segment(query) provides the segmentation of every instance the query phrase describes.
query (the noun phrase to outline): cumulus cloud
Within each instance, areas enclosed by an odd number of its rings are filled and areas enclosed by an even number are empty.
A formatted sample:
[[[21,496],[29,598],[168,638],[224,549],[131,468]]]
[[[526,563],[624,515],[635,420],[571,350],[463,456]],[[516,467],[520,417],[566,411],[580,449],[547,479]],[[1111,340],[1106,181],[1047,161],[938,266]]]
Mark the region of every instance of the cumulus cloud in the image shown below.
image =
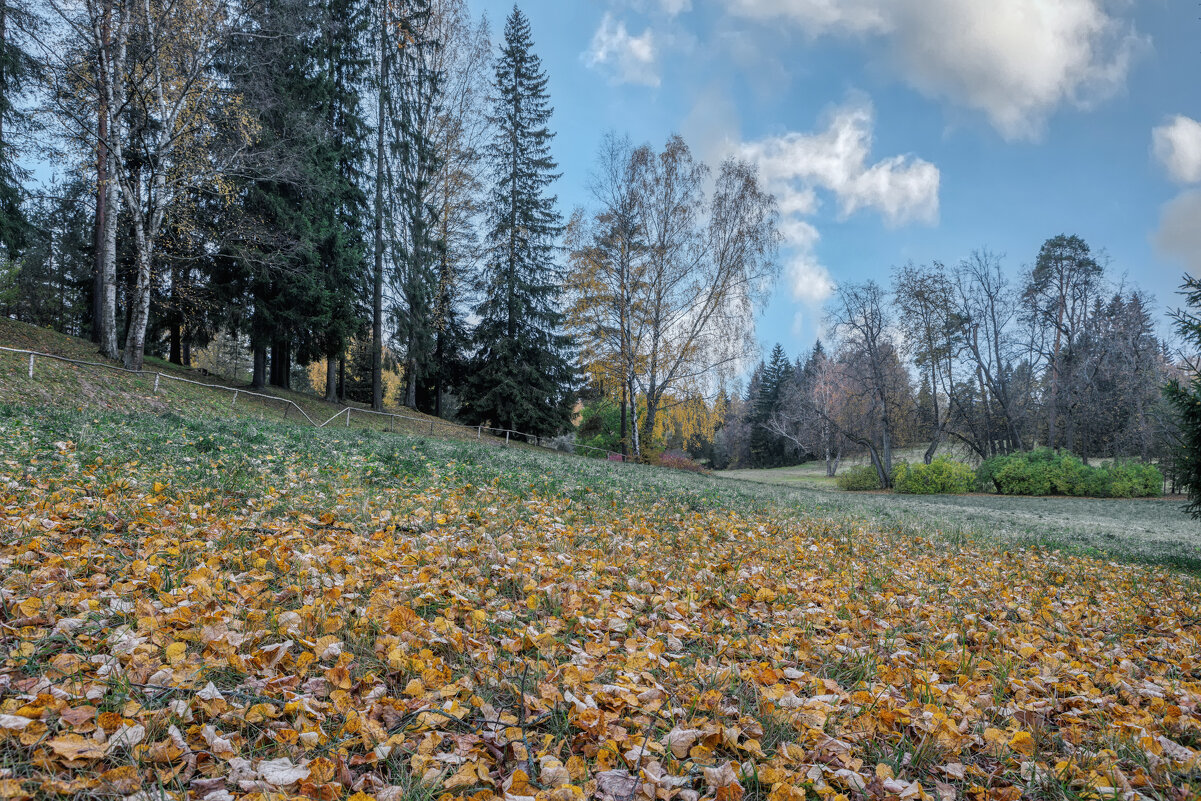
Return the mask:
[[[779,191],[783,210],[804,214],[815,210],[815,189],[825,189],[835,194],[843,218],[862,209],[877,210],[889,225],[897,226],[912,222],[934,223],[938,220],[940,172],[934,164],[912,156],[894,156],[870,163],[875,112],[869,102],[857,102],[835,109],[826,130],[816,133],[790,133],[743,144],[743,155],[756,162],[771,184]]]
[[[648,86],[658,86],[660,82],[657,66],[657,55],[653,31],[648,28],[640,35],[634,36],[629,33],[624,22],[616,19],[611,13],[606,12],[583,58],[587,65],[607,72],[615,82],[636,84]]]
[[[1152,129],[1152,150],[1155,157],[1163,166],[1171,179],[1180,183],[1192,183],[1201,182],[1201,123],[1184,115],[1177,115],[1167,123]]]
[[[780,203],[781,231],[791,255],[785,269],[794,299],[816,306],[829,297],[837,287],[829,272],[815,256],[820,234],[809,220],[820,208],[822,192],[832,195],[843,218],[863,210],[877,211],[889,226],[917,223],[935,224],[938,220],[940,173],[936,166],[915,156],[894,156],[871,162],[874,112],[870,103],[857,100],[834,110],[825,129],[815,133],[794,132],[744,143],[739,147],[740,155],[756,163],[763,178]]]
[[[998,131],[1008,139],[1036,139],[1048,115],[1063,105],[1086,108],[1123,89],[1132,60],[1148,43],[1130,24],[1107,13],[1104,0],[993,0],[987,3],[963,0],[725,0],[731,14],[765,21],[783,20],[811,36],[829,35],[883,41],[885,57],[907,83],[927,96],[983,112]]]
[[[1194,275],[1201,275],[1201,188],[1184,191],[1162,208],[1159,227],[1154,236],[1154,244],[1162,254],[1182,264]]]

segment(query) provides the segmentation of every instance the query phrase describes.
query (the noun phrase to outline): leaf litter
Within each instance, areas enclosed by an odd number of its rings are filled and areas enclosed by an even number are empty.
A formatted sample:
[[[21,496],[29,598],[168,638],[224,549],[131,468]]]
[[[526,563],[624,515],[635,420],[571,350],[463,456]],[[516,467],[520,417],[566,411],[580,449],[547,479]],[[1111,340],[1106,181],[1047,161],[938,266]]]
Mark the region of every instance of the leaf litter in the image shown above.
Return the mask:
[[[957,544],[776,511],[688,504],[492,478],[414,448],[392,472],[342,441],[338,458],[315,463],[282,447],[251,449],[265,467],[239,488],[224,483],[237,459],[223,448],[191,449],[186,461],[166,446],[106,460],[61,437],[1,463],[0,798],[87,796],[218,801],[288,797],[430,801],[702,801],[845,799],[1191,798],[1201,793],[1201,623],[1196,580],[1187,575],[1045,551]],[[544,468],[570,472],[568,461]]]

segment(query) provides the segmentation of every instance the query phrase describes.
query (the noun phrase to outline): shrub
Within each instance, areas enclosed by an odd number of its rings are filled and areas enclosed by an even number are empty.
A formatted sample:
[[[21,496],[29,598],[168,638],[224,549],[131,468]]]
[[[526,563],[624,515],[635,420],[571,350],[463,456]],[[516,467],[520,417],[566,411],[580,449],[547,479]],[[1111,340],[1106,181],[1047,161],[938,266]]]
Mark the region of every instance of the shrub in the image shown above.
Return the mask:
[[[973,488],[975,477],[973,470],[965,464],[940,457],[927,464],[910,465],[902,462],[893,471],[893,487],[896,492],[906,494],[960,494],[970,492]]]
[[[706,473],[704,467],[694,461],[688,455],[675,451],[669,451],[661,454],[658,458],[657,462],[658,466],[698,473]]]
[[[869,464],[849,468],[837,476],[836,483],[841,489],[849,491],[859,491],[876,490],[881,488],[878,473],[873,465]]]
[[[1018,495],[1060,495],[1082,497],[1154,497],[1162,494],[1162,474],[1154,465],[1135,463],[1116,464],[1111,467],[1086,466],[1078,457],[1066,452],[1056,453],[1045,447],[1030,452],[994,457],[982,463],[976,472],[977,483],[987,490],[993,488],[1001,494]]]
[[[987,492],[999,492],[1000,490],[995,481],[995,473],[1008,457],[1002,456],[996,456],[982,462],[976,470],[976,481],[978,489]]]
[[[1049,495],[1052,489],[1051,472],[1045,462],[1012,457],[1002,463],[994,472],[994,481],[1000,493],[1010,495]]]

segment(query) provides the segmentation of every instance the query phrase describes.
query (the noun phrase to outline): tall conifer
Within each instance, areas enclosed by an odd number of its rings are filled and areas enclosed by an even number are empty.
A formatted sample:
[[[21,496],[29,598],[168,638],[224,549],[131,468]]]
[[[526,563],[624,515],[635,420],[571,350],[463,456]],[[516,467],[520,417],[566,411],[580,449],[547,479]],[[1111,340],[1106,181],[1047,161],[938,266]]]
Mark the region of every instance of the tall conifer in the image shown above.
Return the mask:
[[[484,300],[475,310],[480,320],[475,333],[477,352],[473,372],[464,391],[464,415],[471,420],[541,435],[557,433],[570,425],[574,374],[569,358],[569,341],[561,332],[563,316],[559,308],[560,279],[555,259],[555,242],[563,227],[549,188],[559,175],[549,149],[553,135],[547,126],[552,114],[547,88],[547,76],[534,50],[529,21],[516,6],[505,25],[504,43],[495,65],[495,99],[492,114],[494,136],[488,148],[492,186],[488,204]]]

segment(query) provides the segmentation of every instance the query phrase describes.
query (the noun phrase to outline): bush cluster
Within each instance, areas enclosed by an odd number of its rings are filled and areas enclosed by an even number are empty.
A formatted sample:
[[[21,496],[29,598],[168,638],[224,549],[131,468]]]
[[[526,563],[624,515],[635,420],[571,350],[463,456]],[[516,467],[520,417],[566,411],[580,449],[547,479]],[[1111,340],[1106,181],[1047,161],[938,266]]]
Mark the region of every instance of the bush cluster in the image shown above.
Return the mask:
[[[1078,457],[1066,452],[1057,453],[1046,447],[1032,451],[994,457],[981,464],[977,471],[977,481],[984,489],[1010,495],[1057,495],[1081,497],[1110,497],[1114,498],[1153,497],[1162,495],[1163,476],[1157,466],[1133,462],[1116,463],[1108,467],[1086,466]]]
[[[858,491],[877,490],[881,488],[878,473],[873,465],[869,464],[849,468],[838,475],[835,482],[841,489],[851,491]]]
[[[906,494],[960,494],[973,491],[976,481],[975,472],[966,464],[940,457],[935,459],[929,464],[916,464],[900,463],[893,470],[893,487],[895,492]]]
[[[706,471],[704,467],[691,459],[687,454],[677,451],[668,451],[658,455],[655,462],[658,466],[698,473],[705,473]]]

